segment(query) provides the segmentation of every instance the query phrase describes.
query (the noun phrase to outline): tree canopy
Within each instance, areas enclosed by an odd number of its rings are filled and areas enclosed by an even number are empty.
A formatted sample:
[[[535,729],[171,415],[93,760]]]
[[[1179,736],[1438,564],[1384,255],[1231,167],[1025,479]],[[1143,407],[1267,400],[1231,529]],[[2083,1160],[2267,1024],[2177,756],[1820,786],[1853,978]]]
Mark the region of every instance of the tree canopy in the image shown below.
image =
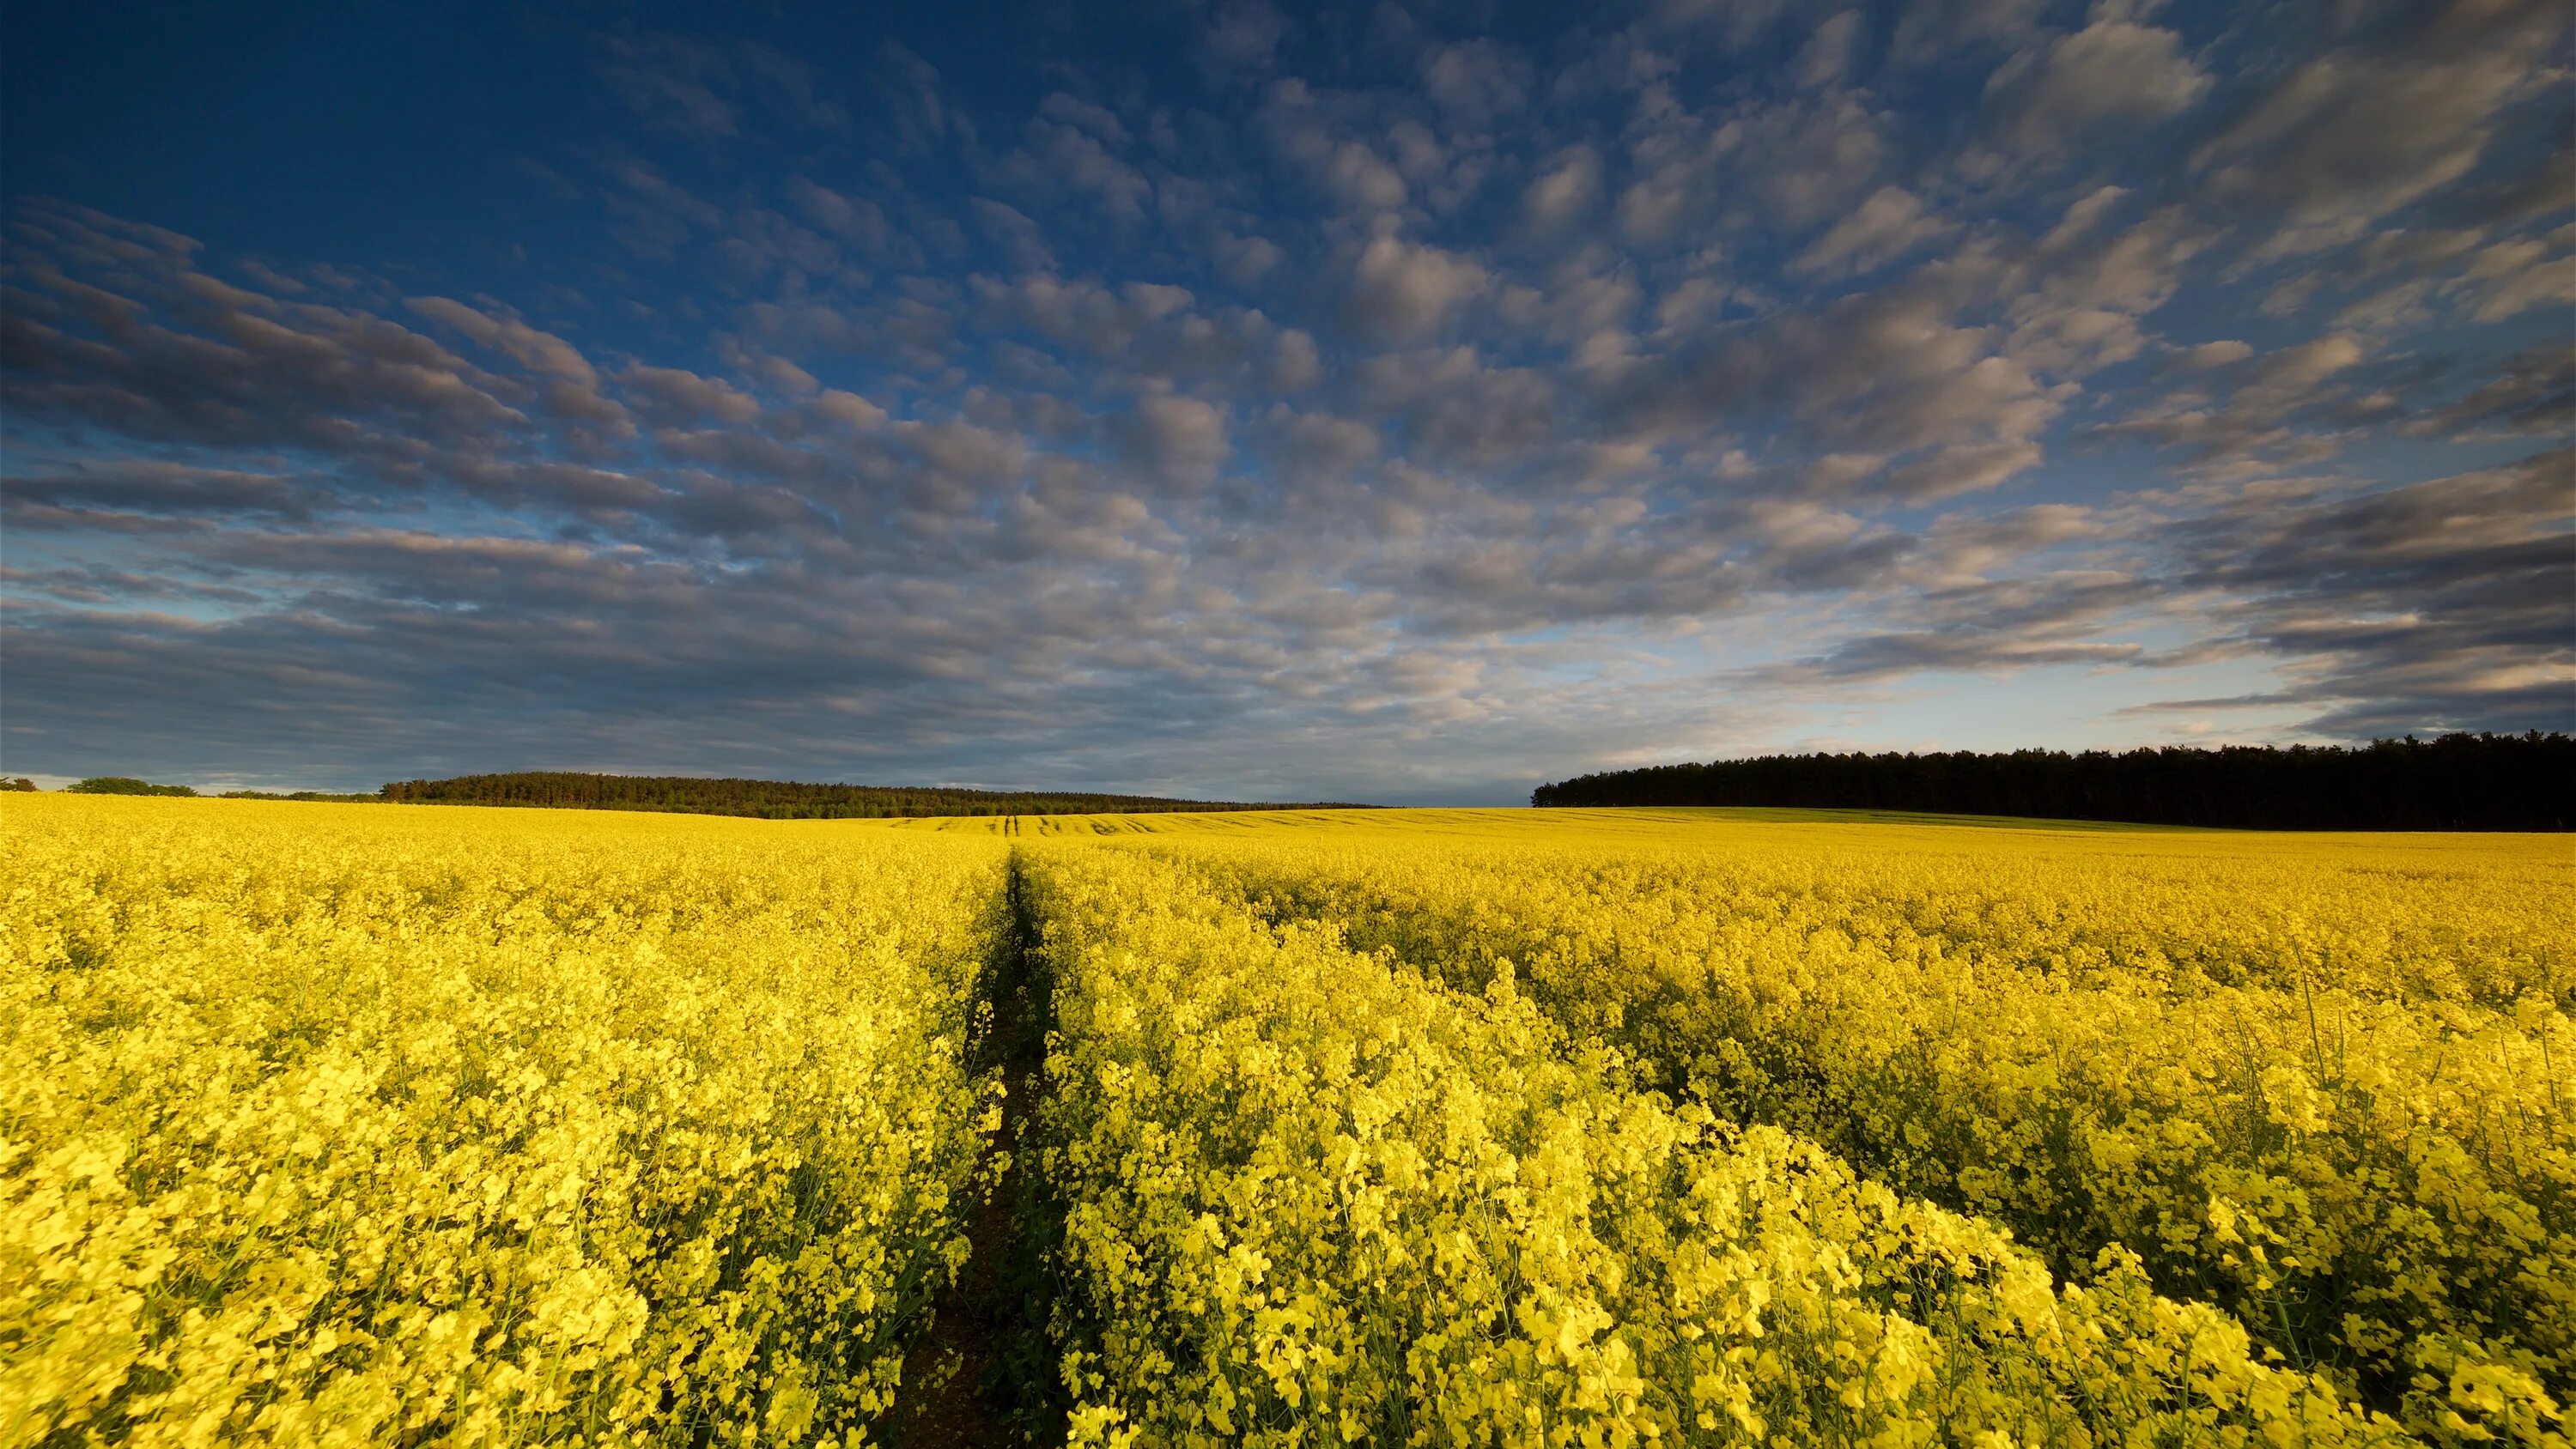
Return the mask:
[[[67,792],[77,793],[162,796],[194,796],[198,793],[190,786],[173,784],[154,784],[135,777],[102,776],[83,779],[65,788]]]
[[[942,787],[883,787],[725,778],[657,777],[561,772],[515,772],[387,783],[380,797],[394,802],[632,810],[717,814],[780,819],[812,819],[1039,814],[1136,813],[1351,807],[1186,800],[1083,792],[1011,792]]]

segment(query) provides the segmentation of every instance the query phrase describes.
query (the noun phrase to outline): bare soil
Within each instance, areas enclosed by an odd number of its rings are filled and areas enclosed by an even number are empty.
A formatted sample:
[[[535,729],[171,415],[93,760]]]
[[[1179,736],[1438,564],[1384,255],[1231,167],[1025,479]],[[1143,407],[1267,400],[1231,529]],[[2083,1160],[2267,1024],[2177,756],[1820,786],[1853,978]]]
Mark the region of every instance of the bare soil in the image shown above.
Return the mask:
[[[1005,1086],[997,1148],[1011,1155],[998,1181],[971,1214],[968,1230],[971,1253],[957,1280],[935,1300],[930,1328],[906,1355],[904,1381],[895,1404],[877,1424],[880,1435],[894,1449],[983,1449],[988,1446],[1061,1444],[1065,1430],[1048,1385],[1028,1381],[1047,1370],[1042,1245],[1029,1240],[1045,1218],[1034,1211],[1026,1124],[1043,1085],[1045,1023],[1029,951],[1031,928],[1019,898],[1019,867],[1014,861],[1010,881],[1014,942],[988,981],[993,1017],[983,1043],[979,1068],[1000,1067]]]

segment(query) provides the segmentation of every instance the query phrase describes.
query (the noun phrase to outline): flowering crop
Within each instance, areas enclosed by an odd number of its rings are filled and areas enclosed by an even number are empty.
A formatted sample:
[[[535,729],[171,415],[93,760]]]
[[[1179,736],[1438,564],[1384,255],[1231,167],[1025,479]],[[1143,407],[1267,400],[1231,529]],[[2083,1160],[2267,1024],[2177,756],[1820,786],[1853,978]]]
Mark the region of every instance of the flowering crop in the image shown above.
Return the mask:
[[[960,1066],[976,975],[1000,939],[1003,850],[996,844],[714,820],[353,806],[18,797],[0,831],[0,1444],[837,1443],[884,1407],[931,1289],[962,1261],[964,1200],[991,1117],[989,1091]]]
[[[2575,926],[2562,841],[1822,824],[1764,812],[1337,812],[861,823],[32,795],[0,810],[0,1444],[835,1445],[870,1443],[1000,1169],[996,1018],[1052,1024],[1017,1158],[1019,1263],[1040,1264],[1078,1444],[2270,1446],[2515,1441],[2561,1448],[2576,1317],[2576,1096],[2566,1078]]]
[[[2575,942],[2562,841],[2451,837],[2252,837],[2226,834],[1708,827],[1659,838],[1624,811],[1610,827],[1395,838],[1363,826],[1196,837],[1161,849],[1217,871],[1280,920],[1320,920],[1468,991],[1503,969],[1576,1034],[1609,1041],[1730,1117],[1780,1124],[1827,1145],[1877,1181],[1997,1220],[2069,1273],[2115,1242],[2141,1255],[2160,1289],[2229,1306],[2272,1350],[2367,1390],[2435,1437],[2536,1434],[2553,1421],[2576,1370],[2576,1100],[2567,1084],[2566,979],[2549,979]]]
[[[2327,1444],[2397,1440],[2394,1425],[2353,1412],[2320,1380],[2263,1363],[2227,1314],[2155,1296],[2125,1252],[2106,1251],[2090,1284],[2064,1287],[1993,1227],[1893,1194],[1773,1127],[1740,1128],[1625,1086],[1615,1053],[1568,1044],[1498,970],[1477,998],[1343,947],[1331,925],[1269,925],[1184,864],[1129,852],[1037,847],[1027,868],[1058,1020],[1040,1123],[1042,1169],[1065,1204],[1063,1328],[1076,1443],[1633,1445],[1650,1443]]]

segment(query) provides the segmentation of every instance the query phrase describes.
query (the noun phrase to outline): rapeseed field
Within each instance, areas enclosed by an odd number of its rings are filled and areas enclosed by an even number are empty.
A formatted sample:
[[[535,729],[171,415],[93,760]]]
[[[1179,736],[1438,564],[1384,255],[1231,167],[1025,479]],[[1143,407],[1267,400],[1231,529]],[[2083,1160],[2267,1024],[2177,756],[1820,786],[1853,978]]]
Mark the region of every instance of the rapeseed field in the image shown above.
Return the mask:
[[[1043,1269],[1038,1434],[1103,1445],[2106,1445],[2561,1444],[2576,1359],[2576,901],[2563,837],[2271,835],[1738,811],[1395,811],[790,823],[623,814],[16,795],[0,813],[0,1444],[862,1444],[889,1439],[889,1407],[926,1378],[947,1288],[973,1256],[1021,1249]],[[1044,1030],[1009,1141],[987,1038],[999,990],[1024,991]],[[1007,1167],[1021,1209],[976,1217]]]

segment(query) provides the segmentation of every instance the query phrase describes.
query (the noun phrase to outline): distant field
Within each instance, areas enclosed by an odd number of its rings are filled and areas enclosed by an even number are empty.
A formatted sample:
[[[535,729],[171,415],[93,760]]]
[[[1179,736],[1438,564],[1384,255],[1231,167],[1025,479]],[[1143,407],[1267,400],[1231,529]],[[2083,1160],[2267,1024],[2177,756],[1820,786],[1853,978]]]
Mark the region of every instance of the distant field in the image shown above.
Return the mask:
[[[791,821],[614,812],[11,795],[0,806],[0,1416],[10,1442],[897,1442],[941,1394],[1007,1399],[1018,1426],[1084,1443],[2198,1443],[2547,1442],[2576,1374],[2576,860],[2564,835],[2291,834],[1779,809],[1291,811]]]

